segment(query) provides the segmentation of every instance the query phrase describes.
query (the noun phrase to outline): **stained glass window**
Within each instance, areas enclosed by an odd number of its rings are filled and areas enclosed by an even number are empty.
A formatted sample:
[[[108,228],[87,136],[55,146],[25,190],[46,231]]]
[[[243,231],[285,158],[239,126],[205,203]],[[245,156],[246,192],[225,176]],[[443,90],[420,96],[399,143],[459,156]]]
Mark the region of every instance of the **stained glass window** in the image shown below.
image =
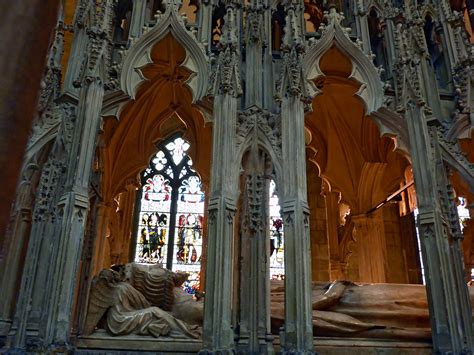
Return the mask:
[[[269,216],[270,238],[270,279],[284,279],[284,244],[283,221],[280,214],[280,207],[275,182],[271,180],[269,188]]]
[[[187,292],[194,293],[199,287],[199,278],[202,249],[202,231],[204,212],[204,194],[201,189],[201,181],[198,175],[192,168],[192,160],[187,154],[190,144],[180,137],[174,137],[163,145],[152,159],[149,166],[142,174],[142,185],[139,208],[135,262],[140,263],[159,263],[176,272],[187,272],[190,276],[184,287]]]
[[[461,230],[462,232],[467,222],[470,218],[470,215],[469,210],[467,207],[467,200],[463,197],[459,197],[458,200],[458,204],[457,208]]]

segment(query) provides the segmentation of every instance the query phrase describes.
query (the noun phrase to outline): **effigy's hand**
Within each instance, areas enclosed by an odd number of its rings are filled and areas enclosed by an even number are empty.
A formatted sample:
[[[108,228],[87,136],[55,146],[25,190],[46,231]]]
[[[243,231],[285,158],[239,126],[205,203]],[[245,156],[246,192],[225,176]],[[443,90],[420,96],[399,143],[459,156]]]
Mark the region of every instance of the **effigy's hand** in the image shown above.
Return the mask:
[[[313,301],[312,306],[313,310],[323,310],[331,308],[337,304],[344,293],[346,286],[346,281],[333,281],[330,285],[326,292],[318,299]]]

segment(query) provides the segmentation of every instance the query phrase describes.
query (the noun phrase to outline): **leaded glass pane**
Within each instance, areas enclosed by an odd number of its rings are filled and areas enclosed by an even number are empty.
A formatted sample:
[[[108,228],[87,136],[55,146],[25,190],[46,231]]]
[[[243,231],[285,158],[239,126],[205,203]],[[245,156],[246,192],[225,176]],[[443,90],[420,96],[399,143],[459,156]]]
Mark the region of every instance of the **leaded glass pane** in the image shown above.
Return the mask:
[[[186,141],[179,137],[167,143],[152,159],[150,165],[144,172],[142,178],[143,183],[137,234],[137,244],[135,262],[140,263],[161,263],[165,266],[170,255],[172,262],[168,266],[174,271],[186,272],[190,274],[189,279],[183,286],[187,292],[194,293],[199,289],[199,278],[202,249],[202,233],[204,213],[204,195],[202,191],[200,178],[192,168],[192,161],[186,153],[190,146]]]
[[[199,288],[199,276],[202,251],[202,227],[204,215],[204,195],[201,189],[201,183],[199,177],[192,176],[183,182],[179,190],[177,210],[178,214],[177,223],[175,253],[173,269],[186,272],[190,274],[189,281],[187,285],[188,291],[192,293]]]
[[[272,179],[270,183],[269,192],[269,213],[270,221],[269,219],[270,235],[270,279],[284,279],[284,243],[283,222],[280,213],[280,206],[275,183]]]

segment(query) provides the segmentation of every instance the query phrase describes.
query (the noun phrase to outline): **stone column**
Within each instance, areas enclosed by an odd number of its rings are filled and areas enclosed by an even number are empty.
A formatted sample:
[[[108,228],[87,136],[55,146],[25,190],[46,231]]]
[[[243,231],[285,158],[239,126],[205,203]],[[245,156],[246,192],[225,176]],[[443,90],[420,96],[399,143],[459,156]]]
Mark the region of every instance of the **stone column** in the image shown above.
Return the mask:
[[[343,277],[341,267],[341,260],[338,231],[339,221],[339,206],[340,194],[332,191],[324,191],[326,206],[326,217],[328,241],[329,245],[330,263],[330,281],[340,279]]]
[[[272,15],[271,6],[268,6],[268,0],[264,1],[264,5],[270,7],[263,13],[264,30],[263,28],[264,38],[263,61],[263,107],[268,109],[270,107],[274,105],[275,87],[275,80],[273,68],[272,43]]]
[[[308,201],[310,212],[310,239],[311,247],[312,281],[326,281],[330,280],[330,266],[329,243],[327,230],[326,211],[326,205],[321,192],[323,181],[318,175],[317,168],[311,162],[307,161],[307,185]]]
[[[283,98],[282,107],[282,144],[283,160],[286,164],[283,179],[283,201],[282,205],[285,236],[285,316],[284,334],[282,343],[284,352],[298,354],[312,353],[313,345],[312,325],[311,274],[311,256],[309,236],[309,209],[306,198],[304,130],[304,117],[303,104],[298,97]]]
[[[92,263],[91,270],[91,278],[99,273],[104,267],[104,260],[106,248],[107,247],[106,240],[106,233],[109,221],[110,214],[113,213],[112,208],[103,202],[99,202],[97,209],[96,219],[95,238],[94,242]],[[107,267],[110,265],[106,265]]]
[[[304,50],[301,20],[304,14],[304,2],[299,0],[287,0],[284,6],[287,16],[282,49],[283,59],[280,89],[281,105],[282,161],[284,166],[282,179],[282,207],[285,237],[285,324],[281,336],[282,352],[294,354],[313,354],[312,316],[311,257],[309,231],[309,209],[307,201],[306,168],[304,115],[304,104],[302,100],[306,99],[307,92],[307,85],[302,68],[302,55]]]
[[[205,196],[204,205],[204,214],[202,226],[202,251],[201,258],[200,281],[200,286],[199,291],[205,291],[205,283],[207,252],[207,248],[208,234],[207,236],[208,228],[208,217],[209,195],[209,181],[202,181],[201,189]]]
[[[415,26],[405,29],[399,24],[397,30],[397,48],[401,59],[397,64],[400,93],[399,111],[405,115],[409,135],[410,149],[419,213],[417,222],[418,226],[426,278],[426,286],[430,315],[433,345],[433,352],[443,354],[471,354],[473,347],[472,312],[467,300],[467,287],[460,266],[461,254],[453,244],[459,244],[455,236],[450,209],[449,202],[450,198],[445,176],[446,172],[440,148],[437,125],[442,118],[436,109],[432,110],[431,102],[439,107],[439,98],[429,86],[433,81],[432,71],[428,71],[426,43],[419,41],[424,36],[422,26],[415,22]],[[417,48],[408,54],[407,48]]]
[[[126,192],[124,192],[120,202],[120,212],[122,217],[121,234],[122,241],[122,245],[119,256],[119,263],[124,264],[128,262],[129,255],[130,245],[135,239],[133,235],[133,223],[137,191],[138,185],[137,181],[133,180],[126,183]]]
[[[197,22],[198,26],[198,38],[200,42],[206,44],[209,52],[212,44],[212,22],[213,6],[211,1],[201,1],[200,5],[200,9],[199,9]]]
[[[25,255],[24,252],[28,243],[29,232],[31,228],[33,195],[33,187],[32,176],[27,172],[17,189],[17,196],[10,224],[7,233],[10,236],[4,246],[7,250],[5,258],[1,260],[0,267],[0,283],[2,291],[2,297],[0,297],[0,337],[5,337],[8,333],[10,329],[12,315],[16,302],[15,298],[18,294],[18,282],[20,278]],[[32,173],[33,176],[39,173],[37,171]]]
[[[234,219],[236,208],[236,197],[237,181],[235,172],[232,166],[232,158],[235,147],[235,127],[237,115],[237,99],[228,94],[215,97],[215,110],[213,136],[213,154],[211,190],[211,196],[208,209],[208,243],[206,266],[206,295],[204,311],[203,342],[203,353],[233,353],[234,341],[234,333],[232,327],[232,296],[233,252],[232,248],[234,235]]]
[[[235,162],[236,150],[236,134],[239,96],[241,95],[240,72],[240,53],[238,48],[237,21],[236,23],[237,4],[230,0],[226,5],[225,23],[221,39],[220,51],[215,72],[211,80],[214,88],[214,108],[213,149],[211,179],[211,195],[208,208],[208,230],[206,270],[206,295],[204,311],[203,338],[203,347],[202,354],[230,354],[234,352],[234,332],[232,328],[233,243],[234,235],[234,225],[238,187],[239,164]]]
[[[442,215],[436,179],[436,171],[442,167],[442,163],[433,164],[434,157],[432,144],[425,117],[422,107],[411,104],[406,112],[411,148],[411,152],[419,212],[418,223],[425,274],[433,339],[433,347],[436,352],[444,354],[453,353],[470,353],[473,346],[472,341],[471,307],[466,305],[465,297],[462,295],[467,289],[463,276],[456,272],[460,255],[456,252],[453,257],[449,241],[449,228]],[[430,129],[435,131],[436,127]]]
[[[386,28],[383,34],[387,37],[385,42],[387,51],[388,62],[388,66],[387,71],[392,72],[393,72],[393,68],[395,61],[396,56],[395,47],[395,40],[394,33],[395,27],[392,18],[385,18]]]
[[[449,223],[450,233],[450,244],[451,258],[453,266],[453,279],[455,286],[454,290],[455,297],[458,314],[458,329],[461,329],[460,333],[461,339],[465,349],[470,349],[472,354],[474,347],[474,321],[472,317],[472,307],[468,288],[464,278],[464,266],[462,246],[463,235],[460,226],[459,217],[456,202],[456,195],[447,174],[449,170],[443,159],[439,143],[439,139],[443,136],[437,130],[433,140],[436,153],[438,187],[440,194],[440,199],[444,204],[444,213],[445,217]]]
[[[359,271],[359,281],[370,283],[382,283],[386,282],[386,277],[385,273],[386,265],[386,255],[385,234],[383,222],[381,215],[382,210],[378,210],[369,215],[358,215],[352,216],[352,221],[355,225],[353,231],[356,241]]]
[[[39,91],[40,80],[44,71],[47,49],[51,39],[51,34],[57,18],[59,0],[20,0],[3,2],[2,9],[4,15],[0,25],[3,40],[0,46],[0,69],[3,74],[0,79],[0,179],[2,186],[0,190],[0,248],[3,243],[4,233],[8,222],[12,204],[15,193],[22,160],[34,115]]]

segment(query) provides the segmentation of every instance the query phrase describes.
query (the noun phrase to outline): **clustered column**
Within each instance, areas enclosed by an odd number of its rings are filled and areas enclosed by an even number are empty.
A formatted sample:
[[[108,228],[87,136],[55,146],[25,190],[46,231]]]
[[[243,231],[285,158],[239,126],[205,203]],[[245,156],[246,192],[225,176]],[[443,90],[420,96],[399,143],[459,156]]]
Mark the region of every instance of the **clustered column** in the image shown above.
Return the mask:
[[[285,323],[281,340],[283,353],[302,354],[313,353],[312,315],[311,260],[309,233],[309,210],[307,200],[306,169],[304,118],[304,100],[307,92],[305,78],[302,68],[302,57],[304,50],[302,27],[302,18],[304,11],[304,1],[289,0],[284,2],[287,15],[286,19],[285,34],[282,47],[283,57],[283,68],[280,85],[281,105],[282,156],[285,168],[283,172],[282,207],[285,232]]]
[[[225,23],[220,41],[218,62],[212,81],[214,89],[214,111],[213,146],[211,192],[208,209],[208,230],[206,272],[206,301],[204,309],[203,340],[203,354],[216,354],[233,353],[234,345],[234,333],[232,325],[233,242],[239,169],[234,160],[236,153],[236,133],[239,97],[241,93],[240,82],[240,54],[236,18],[238,5],[233,1],[227,1],[226,8]]]

